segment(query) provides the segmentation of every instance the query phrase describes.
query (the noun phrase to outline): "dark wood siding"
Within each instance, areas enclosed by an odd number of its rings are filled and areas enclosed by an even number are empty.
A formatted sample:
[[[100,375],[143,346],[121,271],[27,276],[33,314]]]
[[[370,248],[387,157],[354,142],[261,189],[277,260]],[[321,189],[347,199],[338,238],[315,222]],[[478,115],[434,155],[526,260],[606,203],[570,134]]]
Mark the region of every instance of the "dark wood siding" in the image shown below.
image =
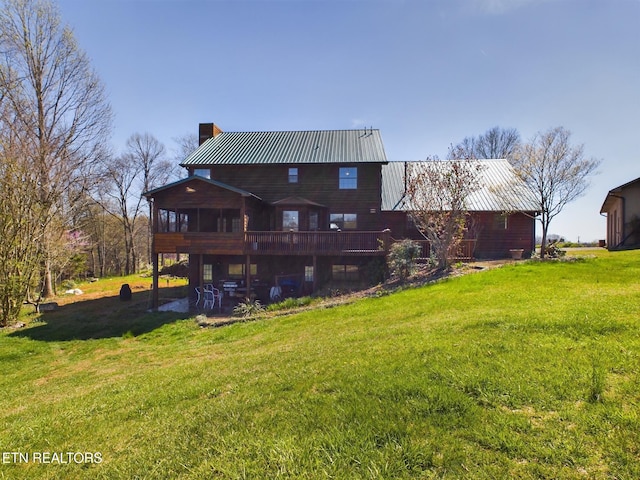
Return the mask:
[[[475,234],[470,233],[469,237],[477,239],[474,257],[479,258],[505,258],[510,256],[509,249],[524,249],[527,255],[535,249],[535,219],[523,213],[516,213],[508,215],[506,225],[500,221],[501,212],[473,212]],[[391,237],[397,240],[404,238],[419,239],[424,239],[415,228],[411,228],[407,218],[407,214],[403,212],[384,212],[381,217],[383,225],[391,230]]]
[[[196,180],[159,192],[153,196],[157,208],[179,208],[183,209],[194,208],[240,208],[242,200],[242,196],[235,192]]]
[[[251,192],[266,202],[271,203],[293,196],[298,196],[327,207],[327,215],[331,213],[355,213],[359,216],[357,230],[380,230],[379,220],[381,180],[381,164],[362,164],[321,164],[247,165],[213,166],[212,171],[212,178],[223,183]],[[339,168],[344,166],[358,167],[358,188],[353,190],[339,190]],[[289,167],[298,168],[298,183],[289,183]]]

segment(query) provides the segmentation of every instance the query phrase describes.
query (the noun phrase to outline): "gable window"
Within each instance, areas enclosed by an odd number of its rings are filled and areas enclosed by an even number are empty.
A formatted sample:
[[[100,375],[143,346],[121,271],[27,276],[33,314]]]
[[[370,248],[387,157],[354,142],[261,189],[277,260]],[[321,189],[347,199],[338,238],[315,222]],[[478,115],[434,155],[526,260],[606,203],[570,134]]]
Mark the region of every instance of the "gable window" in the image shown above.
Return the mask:
[[[291,183],[298,183],[298,169],[297,167],[293,167],[288,169],[288,182]]]
[[[336,214],[330,214],[330,226],[331,230],[357,230],[357,214],[353,213],[338,213]]]
[[[205,169],[198,168],[194,169],[194,175],[209,179],[211,178],[211,170],[209,169]]]
[[[339,170],[339,189],[357,189],[357,167],[340,167]]]

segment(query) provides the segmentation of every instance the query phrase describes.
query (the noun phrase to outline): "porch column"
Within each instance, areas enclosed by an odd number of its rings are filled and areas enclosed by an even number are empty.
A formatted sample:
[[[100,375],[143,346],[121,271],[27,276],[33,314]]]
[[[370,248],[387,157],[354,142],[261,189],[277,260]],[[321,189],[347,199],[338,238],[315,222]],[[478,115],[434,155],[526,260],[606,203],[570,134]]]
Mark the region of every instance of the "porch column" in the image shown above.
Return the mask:
[[[317,255],[313,255],[313,283],[312,285],[313,293],[315,293],[318,287],[318,283],[317,276],[318,278],[317,263]]]
[[[245,285],[247,294],[247,298],[251,298],[250,286],[251,284],[251,274],[250,270],[251,262],[250,255],[246,255],[245,270]]]
[[[153,259],[152,288],[151,306],[150,306],[152,310],[156,311],[159,306],[159,281],[159,261],[158,259],[159,255],[154,251],[152,255]]]

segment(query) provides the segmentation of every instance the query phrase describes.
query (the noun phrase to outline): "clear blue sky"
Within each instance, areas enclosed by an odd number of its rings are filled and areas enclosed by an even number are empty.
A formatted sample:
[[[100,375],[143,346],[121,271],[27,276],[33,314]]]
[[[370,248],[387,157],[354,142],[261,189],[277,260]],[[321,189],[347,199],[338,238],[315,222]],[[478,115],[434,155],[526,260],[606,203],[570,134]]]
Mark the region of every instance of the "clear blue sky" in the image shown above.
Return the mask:
[[[573,143],[584,144],[587,155],[602,159],[602,166],[586,195],[571,205],[553,221],[550,231],[574,240],[589,241],[605,237],[605,221],[598,212],[608,190],[640,176],[640,0],[195,0],[59,0],[62,17],[73,29],[81,48],[85,50],[105,84],[115,115],[114,150],[121,150],[127,137],[136,132],[154,134],[170,151],[175,149],[173,138],[196,131],[199,122],[214,122],[227,131],[341,129],[372,127],[380,129],[389,160],[419,160],[431,155],[446,156],[449,145],[497,126],[517,128],[526,141],[538,131],[561,125],[573,132]]]

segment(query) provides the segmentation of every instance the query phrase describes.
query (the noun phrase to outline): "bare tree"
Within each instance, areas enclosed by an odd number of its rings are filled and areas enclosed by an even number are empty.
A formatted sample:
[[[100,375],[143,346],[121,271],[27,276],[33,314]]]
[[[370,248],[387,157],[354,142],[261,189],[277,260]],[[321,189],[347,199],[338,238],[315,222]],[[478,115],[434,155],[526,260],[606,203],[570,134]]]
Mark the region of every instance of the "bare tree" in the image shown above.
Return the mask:
[[[124,154],[106,163],[103,177],[109,182],[105,191],[110,201],[101,200],[102,207],[120,221],[122,226],[126,253],[125,273],[129,274],[137,271],[139,265],[138,238],[139,225],[143,217],[143,200],[142,193],[165,183],[170,176],[172,165],[164,158],[165,152],[164,145],[152,135],[147,133],[143,134],[135,133],[126,142],[127,149]],[[150,258],[150,232],[147,231],[147,258]],[[147,220],[144,227],[148,230],[150,224]]]
[[[462,152],[464,157],[468,158],[487,159],[505,159],[510,160],[517,149],[521,142],[519,132],[514,128],[502,128],[495,126],[483,134],[476,137],[466,137],[456,148],[457,152]]]
[[[436,158],[430,161],[410,163],[407,173],[407,208],[417,228],[429,242],[432,253],[435,257],[439,268],[445,268],[449,266],[450,253],[457,248],[465,235],[468,212],[466,200],[469,196],[480,188],[479,179],[482,169],[479,162],[471,158],[442,161]],[[448,156],[455,156],[461,152],[457,149],[452,149]]]
[[[585,158],[584,145],[571,146],[570,141],[571,132],[563,127],[556,127],[543,132],[537,133],[530,142],[523,145],[515,152],[512,162],[518,175],[535,194],[540,214],[538,218],[542,228],[542,236],[540,256],[544,258],[549,226],[551,222],[564,208],[567,204],[582,196],[589,186],[589,177],[596,172],[601,161],[594,158]]]
[[[70,193],[81,195],[91,180],[95,159],[100,156],[111,126],[111,110],[105,99],[103,87],[84,52],[80,50],[70,29],[62,24],[57,8],[47,0],[4,0],[0,12],[0,88],[4,93],[5,106],[12,111],[13,122],[10,126],[22,144],[30,146],[20,151],[28,153],[28,161],[37,180],[37,203],[47,213],[40,225],[44,283],[43,296],[52,295],[50,244],[57,235],[50,232],[51,218],[63,219],[78,197]]]
[[[199,142],[198,135],[192,133],[188,133],[183,135],[179,137],[173,138],[177,145],[176,154],[175,153],[176,164],[180,163],[185,159],[194,151],[198,148]],[[174,173],[176,179],[185,175],[180,175],[185,171],[183,170]]]

